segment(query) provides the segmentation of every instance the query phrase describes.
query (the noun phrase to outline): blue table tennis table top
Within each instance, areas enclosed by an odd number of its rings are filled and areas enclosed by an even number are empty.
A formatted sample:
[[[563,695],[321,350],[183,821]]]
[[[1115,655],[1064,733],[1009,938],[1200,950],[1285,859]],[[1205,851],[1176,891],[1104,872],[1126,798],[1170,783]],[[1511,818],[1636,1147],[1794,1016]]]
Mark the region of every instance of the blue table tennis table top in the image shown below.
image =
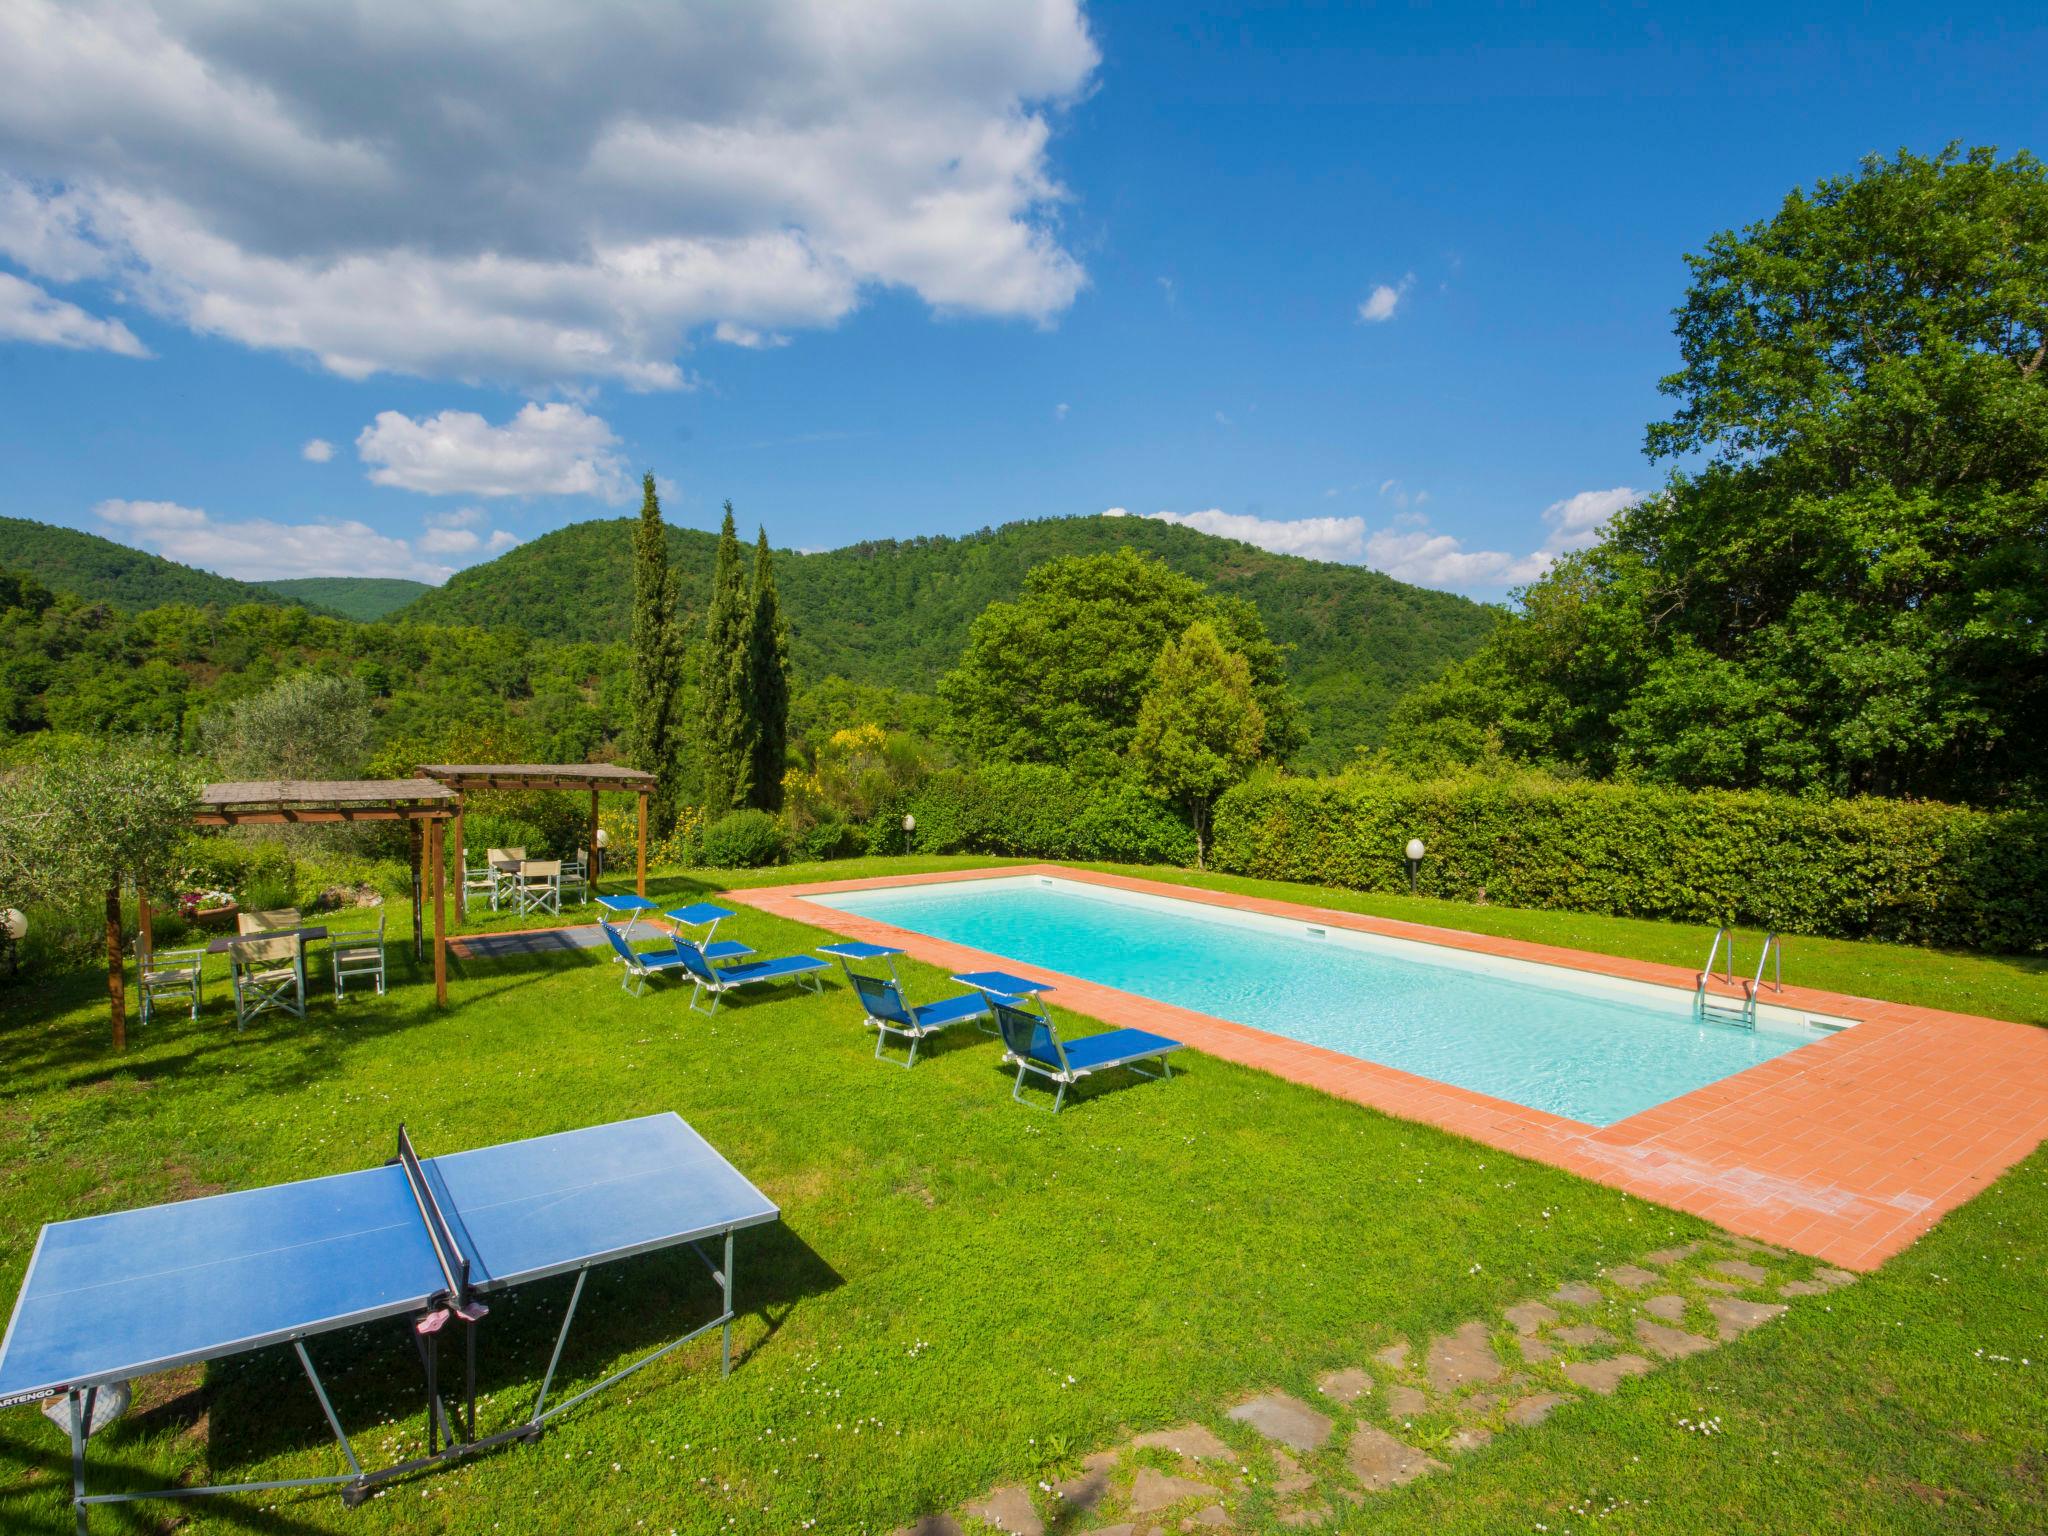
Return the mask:
[[[445,1279],[403,1169],[394,1165],[45,1225],[0,1349],[0,1404],[128,1377],[423,1309],[445,1290]],[[469,1260],[471,1290],[486,1292],[779,1219],[779,1209],[676,1114],[665,1113],[421,1160],[427,1180]]]

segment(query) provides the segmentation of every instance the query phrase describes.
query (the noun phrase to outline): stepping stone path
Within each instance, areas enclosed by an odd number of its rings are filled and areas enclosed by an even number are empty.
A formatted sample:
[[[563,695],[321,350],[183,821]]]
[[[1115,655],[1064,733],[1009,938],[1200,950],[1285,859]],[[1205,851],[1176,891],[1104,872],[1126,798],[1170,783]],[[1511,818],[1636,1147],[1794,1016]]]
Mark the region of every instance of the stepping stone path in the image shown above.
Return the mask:
[[[1504,1375],[1506,1369],[1493,1349],[1487,1323],[1476,1320],[1466,1324],[1451,1334],[1434,1339],[1428,1349],[1424,1370],[1430,1387],[1440,1393],[1448,1393],[1463,1385],[1496,1381]]]
[[[1758,1292],[1787,1299],[1821,1295],[1854,1281],[1854,1276],[1733,1235],[1667,1246],[1604,1270],[1598,1280],[1574,1280],[1434,1337],[1419,1349],[1406,1339],[1385,1344],[1364,1364],[1329,1370],[1316,1379],[1317,1405],[1277,1388],[1239,1401],[1221,1415],[1257,1435],[1241,1453],[1202,1421],[1138,1434],[1082,1460],[1079,1473],[1050,1486],[1004,1485],[951,1513],[933,1513],[892,1536],[966,1536],[962,1521],[1020,1536],[1156,1536],[1234,1529],[1236,1502],[1249,1490],[1273,1501],[1265,1518],[1284,1529],[1330,1524],[1345,1503],[1448,1470],[1446,1460],[1481,1455],[1498,1436],[1534,1432],[1553,1412],[1584,1395],[1608,1395],[1658,1364],[1711,1350],[1784,1314],[1788,1301],[1750,1299]],[[1137,1452],[1167,1453],[1177,1459],[1173,1473],[1141,1461]],[[1700,1307],[1713,1319],[1713,1338],[1684,1325]],[[1511,1332],[1515,1345],[1503,1360],[1493,1338]]]
[[[1130,1512],[1141,1515],[1155,1513],[1187,1499],[1214,1494],[1215,1489],[1210,1484],[1163,1473],[1151,1467],[1140,1467],[1134,1481],[1129,1503]]]
[[[1709,1311],[1714,1317],[1722,1340],[1732,1339],[1784,1313],[1788,1309],[1784,1303],[1760,1303],[1717,1297],[1707,1303]]]
[[[1626,1376],[1648,1373],[1652,1362],[1636,1354],[1621,1354],[1597,1360],[1567,1362],[1559,1368],[1571,1382],[1585,1390],[1601,1395],[1608,1395],[1614,1392]]]
[[[1228,1460],[1232,1456],[1229,1447],[1212,1431],[1204,1426],[1192,1423],[1176,1429],[1141,1434],[1133,1438],[1132,1445],[1139,1448],[1165,1449],[1196,1460]]]
[[[1746,1260],[1724,1259],[1713,1262],[1711,1266],[1717,1273],[1753,1285],[1762,1283],[1768,1279],[1768,1273],[1759,1266]]]
[[[1320,1392],[1338,1403],[1349,1404],[1373,1390],[1373,1378],[1361,1368],[1351,1367],[1325,1373],[1318,1382]]]
[[[1347,1450],[1347,1463],[1351,1472],[1368,1492],[1403,1485],[1431,1472],[1442,1470],[1443,1464],[1423,1452],[1400,1441],[1374,1425],[1361,1425],[1354,1433]]]
[[[1654,1354],[1666,1359],[1681,1359],[1714,1347],[1715,1341],[1689,1332],[1644,1318],[1638,1318],[1635,1329],[1638,1340]]]
[[[1023,1487],[1015,1485],[998,1489],[984,1499],[968,1506],[968,1514],[1015,1536],[1044,1536],[1045,1525],[1038,1515],[1029,1495]]]
[[[1333,1427],[1331,1419],[1288,1394],[1268,1393],[1248,1400],[1229,1410],[1226,1416],[1234,1421],[1247,1424],[1267,1439],[1304,1452],[1315,1451],[1327,1440]]]

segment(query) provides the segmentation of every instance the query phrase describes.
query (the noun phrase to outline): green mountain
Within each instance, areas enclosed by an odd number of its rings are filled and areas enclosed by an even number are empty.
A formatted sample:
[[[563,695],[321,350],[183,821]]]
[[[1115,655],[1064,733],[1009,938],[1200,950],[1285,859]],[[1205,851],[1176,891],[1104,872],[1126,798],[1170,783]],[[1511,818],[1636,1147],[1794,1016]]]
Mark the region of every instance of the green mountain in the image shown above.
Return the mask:
[[[304,604],[360,621],[375,621],[408,605],[433,590],[428,584],[408,579],[365,577],[313,577],[265,581],[262,587],[292,602]]]
[[[1395,697],[1475,649],[1496,620],[1496,610],[1454,595],[1411,586],[1362,567],[1304,560],[1148,519],[1077,517],[1016,523],[966,536],[864,542],[823,553],[779,553],[777,571],[800,684],[832,676],[926,693],[961,654],[969,624],[990,602],[1015,598],[1028,571],[1051,558],[1131,547],[1157,554],[1177,570],[1256,603],[1275,639],[1294,645],[1290,669],[1314,735],[1303,766],[1333,766],[1359,745],[1377,742]],[[528,542],[487,564],[468,568],[399,612],[407,621],[516,627],[555,640],[622,641],[629,629],[631,519],[575,524]],[[686,614],[700,617],[707,599],[716,538],[708,532],[670,527],[670,544]]]
[[[92,534],[23,519],[0,517],[0,566],[30,573],[54,590],[136,611],[172,603],[223,607],[254,603],[298,603],[266,589],[185,565]]]

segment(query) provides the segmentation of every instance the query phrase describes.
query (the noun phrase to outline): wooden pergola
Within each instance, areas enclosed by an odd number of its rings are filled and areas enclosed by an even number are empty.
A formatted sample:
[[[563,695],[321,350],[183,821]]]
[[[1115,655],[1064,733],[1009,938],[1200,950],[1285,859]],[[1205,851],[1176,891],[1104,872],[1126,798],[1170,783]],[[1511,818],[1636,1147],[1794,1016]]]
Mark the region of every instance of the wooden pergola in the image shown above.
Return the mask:
[[[445,879],[442,852],[444,823],[460,815],[460,796],[441,784],[422,778],[398,780],[270,781],[216,783],[201,788],[194,826],[306,825],[388,821],[407,821],[412,834],[414,955],[422,948],[422,873],[427,872],[433,911],[433,965],[437,1004],[447,1004]],[[140,902],[140,921],[146,935],[150,919],[145,897]]]
[[[421,765],[418,774],[453,791],[457,800],[454,816],[454,857],[458,871],[464,868],[464,814],[468,790],[587,790],[590,797],[588,847],[596,854],[600,795],[605,792],[631,792],[637,794],[637,893],[646,896],[649,805],[656,782],[652,773],[612,764],[589,764],[551,764]],[[457,879],[457,922],[467,922],[466,895]]]

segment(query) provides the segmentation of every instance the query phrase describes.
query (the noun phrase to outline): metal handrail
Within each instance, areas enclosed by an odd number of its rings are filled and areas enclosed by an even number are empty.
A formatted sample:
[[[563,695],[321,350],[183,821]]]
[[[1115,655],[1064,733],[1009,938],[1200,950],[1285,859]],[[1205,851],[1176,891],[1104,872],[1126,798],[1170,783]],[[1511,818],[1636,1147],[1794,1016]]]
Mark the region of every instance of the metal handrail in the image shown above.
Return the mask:
[[[1762,978],[1767,963],[1775,959],[1773,990],[1782,994],[1782,948],[1779,934],[1774,931],[1767,935],[1750,990],[1752,1005],[1756,994],[1762,987]]]

